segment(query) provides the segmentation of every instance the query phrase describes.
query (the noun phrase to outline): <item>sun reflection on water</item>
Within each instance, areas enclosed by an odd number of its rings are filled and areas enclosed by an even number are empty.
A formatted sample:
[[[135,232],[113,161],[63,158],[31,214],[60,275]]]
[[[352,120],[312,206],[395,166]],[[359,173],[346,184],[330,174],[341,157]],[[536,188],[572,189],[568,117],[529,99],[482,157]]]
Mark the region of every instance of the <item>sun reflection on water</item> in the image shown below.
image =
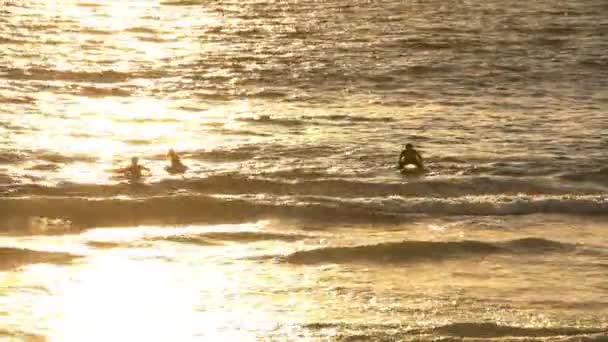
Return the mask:
[[[236,338],[240,340],[253,340],[259,327],[251,327],[252,323],[260,320],[262,313],[256,311],[254,320],[244,307],[226,307],[228,303],[239,303],[233,299],[239,296],[239,288],[222,269],[208,266],[191,266],[177,265],[168,260],[142,261],[133,254],[128,261],[121,255],[95,257],[85,264],[78,266],[78,272],[68,279],[59,280],[52,289],[54,294],[36,311],[47,319],[48,336],[51,341],[132,341],[137,340],[154,341],[211,339]],[[227,301],[226,296],[234,298]]]
[[[196,226],[170,229],[158,227],[96,229],[72,238],[51,237],[43,239],[23,239],[14,246],[33,249],[65,251],[84,256],[69,267],[59,267],[49,265],[34,265],[26,267],[17,279],[4,279],[2,284],[23,288],[43,288],[43,292],[22,293],[17,298],[23,321],[14,323],[30,326],[37,322],[33,332],[45,336],[48,341],[74,342],[89,341],[162,341],[227,340],[252,341],[277,329],[277,319],[269,310],[269,296],[255,296],[270,278],[257,276],[246,263],[226,263],[226,258],[233,258],[251,253],[250,247],[239,244],[213,247],[213,249],[163,242],[163,237],[177,235],[210,232],[258,229],[268,223],[259,222],[244,225]],[[87,247],[89,241],[107,241],[130,247],[111,249]],[[136,247],[146,241],[157,241],[154,248]],[[28,307],[22,304],[31,296]]]

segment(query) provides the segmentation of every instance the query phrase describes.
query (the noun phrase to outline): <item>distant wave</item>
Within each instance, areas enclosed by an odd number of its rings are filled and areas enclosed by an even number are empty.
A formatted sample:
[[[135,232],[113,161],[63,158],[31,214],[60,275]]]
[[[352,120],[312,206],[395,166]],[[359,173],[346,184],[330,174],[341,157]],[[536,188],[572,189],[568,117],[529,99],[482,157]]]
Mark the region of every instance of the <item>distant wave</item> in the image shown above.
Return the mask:
[[[314,116],[304,115],[297,118],[280,118],[268,116],[263,116],[252,118],[239,118],[238,121],[247,122],[257,124],[273,125],[291,127],[305,125],[327,125],[332,123],[345,125],[343,124],[365,123],[376,122],[380,123],[395,122],[394,118],[383,116],[384,117],[370,116],[360,116],[341,114],[335,114],[331,115],[316,115]]]
[[[19,162],[25,159],[25,155],[21,153],[5,152],[1,153],[0,154],[0,164],[10,164],[14,163]]]
[[[344,340],[352,341],[371,340],[393,341],[406,340],[416,337],[415,341],[433,341],[438,339],[442,341],[446,338],[457,338],[459,342],[463,338],[481,341],[493,340],[500,341],[532,341],[528,338],[534,338],[534,341],[546,341],[545,338],[555,337],[564,342],[601,342],[605,340],[608,329],[602,328],[582,328],[563,326],[541,327],[524,327],[500,324],[493,322],[457,322],[429,328],[409,328],[401,324],[350,324],[330,322],[326,323],[313,323],[305,325],[305,328],[312,330],[331,329],[343,331],[345,336]],[[351,332],[364,331],[370,333],[353,335]],[[451,339],[445,341],[453,341]]]
[[[199,234],[199,236],[214,240],[230,241],[245,242],[251,242],[268,240],[291,241],[295,241],[309,237],[310,236],[298,234],[290,234],[266,232],[244,231],[236,232],[211,232],[207,233]]]
[[[269,116],[263,116],[256,118],[239,118],[236,120],[240,121],[258,124],[270,125],[283,126],[289,127],[298,126],[306,124],[306,122],[302,120],[297,119],[277,118],[273,118]]]
[[[237,223],[267,218],[292,219],[317,222],[352,222],[397,223],[411,220],[410,215],[480,215],[484,216],[537,214],[608,215],[608,199],[599,196],[559,197],[470,197],[450,199],[432,199],[426,198],[360,199],[346,200],[342,199],[309,197],[300,199],[286,196],[279,197],[250,195],[241,196],[169,195],[130,199],[118,197],[101,198],[71,197],[0,197],[0,217],[5,221],[41,217],[70,223],[70,230],[103,225],[178,224],[199,222],[212,223]]]
[[[36,102],[35,98],[28,96],[27,96],[5,97],[0,95],[0,103],[17,104],[31,104]]]
[[[229,161],[240,161],[252,159],[255,155],[255,150],[247,148],[236,150],[219,150],[201,151],[191,152],[184,155],[188,157],[201,160],[224,162]]]
[[[607,329],[589,329],[565,327],[540,327],[536,328],[530,327],[521,327],[502,325],[491,323],[482,322],[478,323],[454,323],[432,329],[434,334],[463,337],[484,338],[511,337],[541,337],[564,336],[571,336],[604,333],[608,333]]]
[[[16,248],[0,247],[0,271],[19,267],[25,265],[39,263],[50,263],[59,264],[68,263],[79,256],[66,253],[37,251],[33,250]]]
[[[125,30],[127,32],[140,33],[155,34],[159,33],[158,29],[160,29],[156,27],[154,28],[145,27],[141,26],[137,26],[135,27],[131,27]]]
[[[170,6],[191,6],[204,4],[207,2],[204,0],[176,0],[174,1],[161,1],[160,3],[161,5]]]
[[[251,136],[270,137],[273,135],[269,133],[257,132],[253,130],[235,129],[224,128],[220,128],[216,130],[216,131],[223,134],[230,135],[236,135]]]
[[[36,152],[32,151],[22,151],[20,152],[4,152],[0,153],[0,164],[12,164],[22,162],[28,160],[38,160],[46,162],[55,163],[89,162],[93,162],[97,160],[97,158],[93,156],[81,154],[66,155],[48,151],[40,151]]]
[[[106,88],[87,86],[89,87],[81,87],[80,90],[81,94],[85,96],[92,97],[126,97],[131,95],[131,91],[121,88]]]
[[[283,259],[289,263],[300,264],[331,263],[364,262],[403,262],[425,260],[440,260],[458,257],[482,256],[494,254],[519,254],[523,253],[531,254],[572,250],[575,246],[554,241],[536,238],[529,238],[495,243],[469,240],[449,242],[407,241],[348,247],[327,247],[304,251],[298,251],[287,256]]]
[[[31,157],[48,162],[57,163],[61,163],[82,162],[94,162],[98,159],[93,156],[81,154],[79,155],[65,155],[57,153],[49,152],[44,152],[40,153],[36,153],[29,156]]]
[[[286,234],[266,232],[242,231],[237,231],[235,232],[213,232],[197,234],[179,235],[174,235],[158,238],[153,238],[156,240],[163,240],[175,242],[202,245],[217,245],[223,242],[229,241],[234,242],[251,242],[266,241],[270,240],[291,242],[310,237],[306,235],[294,234]]]
[[[604,185],[608,186],[608,168],[604,168],[596,171],[576,172],[563,174],[561,177],[563,179],[576,182],[590,182]]]
[[[96,248],[105,249],[117,248],[122,247],[128,247],[132,246],[132,244],[124,243],[109,241],[88,241],[86,244],[89,246]]]
[[[327,115],[305,116],[300,117],[304,120],[321,120],[334,121],[341,122],[339,121],[352,122],[394,122],[395,120],[394,118],[385,116],[361,116],[341,114],[335,114],[331,115]]]
[[[9,79],[22,80],[59,81],[89,82],[96,83],[115,83],[124,82],[136,78],[157,78],[159,73],[152,71],[148,71],[144,73],[129,73],[110,70],[102,71],[84,71],[62,70],[57,70],[32,67],[25,69],[8,69],[5,73],[5,77]]]
[[[5,44],[22,44],[25,42],[21,40],[17,40],[10,38],[4,37],[0,37],[0,45]]]
[[[165,241],[174,242],[178,243],[191,244],[203,246],[211,246],[218,245],[219,243],[211,241],[202,237],[197,236],[172,235],[174,236],[170,236],[159,238],[153,238],[150,240],[158,241],[160,240]]]

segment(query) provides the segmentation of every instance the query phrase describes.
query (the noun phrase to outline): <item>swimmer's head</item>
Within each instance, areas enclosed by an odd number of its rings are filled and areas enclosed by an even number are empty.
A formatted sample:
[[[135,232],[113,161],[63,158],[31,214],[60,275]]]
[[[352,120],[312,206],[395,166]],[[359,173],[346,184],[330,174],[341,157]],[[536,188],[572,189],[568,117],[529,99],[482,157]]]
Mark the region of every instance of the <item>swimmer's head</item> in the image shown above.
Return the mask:
[[[407,143],[405,146],[406,149],[409,150],[413,148],[413,145],[411,143]]]
[[[170,149],[167,154],[167,158],[174,160],[174,159],[178,159],[177,153],[172,149]]]
[[[131,160],[132,164],[134,164],[134,165],[138,163],[138,157],[132,157]]]

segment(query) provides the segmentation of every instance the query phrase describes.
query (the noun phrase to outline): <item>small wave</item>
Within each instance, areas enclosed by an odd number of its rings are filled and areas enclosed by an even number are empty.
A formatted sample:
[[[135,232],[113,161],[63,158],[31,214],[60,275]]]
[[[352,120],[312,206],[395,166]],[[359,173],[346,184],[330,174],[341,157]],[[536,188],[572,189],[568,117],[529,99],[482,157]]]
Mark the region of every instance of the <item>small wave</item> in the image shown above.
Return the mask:
[[[575,182],[586,182],[595,183],[608,186],[608,168],[604,168],[597,171],[585,172],[579,172],[567,173],[560,176],[562,179]]]
[[[247,94],[249,97],[262,98],[270,99],[283,98],[287,96],[287,94],[288,93],[277,90],[267,89],[262,89],[260,90],[251,92]]]
[[[94,35],[98,35],[105,36],[115,34],[115,32],[110,30],[102,30],[94,28],[88,27],[90,28],[83,28],[80,32]]]
[[[102,7],[103,5],[98,3],[86,2],[80,2],[76,4],[80,7]]]
[[[323,120],[340,122],[344,121],[353,123],[354,122],[393,122],[396,120],[391,117],[379,116],[381,117],[371,116],[361,116],[341,114],[336,114],[332,115],[306,116],[301,116],[301,120],[307,120],[311,121],[318,120]]]
[[[369,222],[390,224],[409,221],[412,215],[450,215],[491,216],[535,214],[608,215],[608,199],[597,196],[547,197],[538,198],[525,196],[509,197],[470,197],[447,199],[413,198],[342,199],[327,197],[305,197],[252,195],[212,196],[188,194],[162,195],[151,196],[146,185],[135,188],[124,184],[123,191],[127,195],[131,189],[132,195],[148,196],[144,198],[118,198],[114,197],[98,198],[54,196],[50,197],[0,197],[0,217],[7,222],[12,218],[26,220],[32,217],[43,217],[70,223],[67,227],[71,231],[94,226],[136,225],[147,224],[224,223],[238,223],[271,218],[330,223],[336,222],[349,223]]]
[[[97,87],[88,86],[82,87],[80,89],[81,94],[88,97],[127,97],[131,95],[131,92],[125,89],[119,88],[105,88]]]
[[[534,180],[478,178],[455,180],[410,180],[406,183],[400,182],[373,182],[328,175],[322,172],[295,170],[280,170],[273,172],[267,172],[256,176],[232,175],[216,175],[201,179],[178,181],[172,186],[204,193],[221,193],[228,194],[251,193],[260,193],[276,195],[327,196],[347,199],[352,198],[366,198],[396,196],[407,198],[415,197],[436,198],[452,198],[466,196],[500,195],[504,196],[525,194],[534,195],[564,195],[571,194],[572,190],[568,187],[554,184],[544,184]],[[237,161],[251,159],[258,154],[245,151],[239,152],[234,151],[228,152],[203,152],[185,156],[197,159],[216,161]],[[300,150],[295,149],[275,154],[303,158],[307,157],[301,153],[307,153],[306,149]],[[585,190],[581,189],[575,189],[579,193],[597,194],[601,191],[597,189]],[[319,148],[318,155],[328,155],[336,151],[326,150]]]
[[[4,152],[0,154],[0,164],[11,164],[15,163],[20,162],[26,159],[26,155],[22,153]]]
[[[169,42],[174,42],[174,39],[170,38],[164,38],[157,36],[140,36],[136,38],[144,42],[164,43]]]
[[[240,121],[258,124],[271,125],[291,127],[304,125],[306,122],[298,119],[278,118],[272,118],[268,115],[263,115],[257,118],[239,118],[236,120]]]
[[[77,155],[63,155],[58,153],[46,152],[36,153],[35,157],[40,160],[53,163],[62,163],[64,164],[76,162],[86,162],[90,163],[94,162],[98,159],[93,156],[81,154]]]
[[[5,37],[0,37],[0,45],[5,44],[23,44],[24,42],[25,41],[17,40]]]
[[[290,203],[280,199],[275,203],[255,197],[250,199],[226,197],[217,197],[197,195],[173,195],[131,199],[113,198],[98,199],[75,197],[52,197],[0,198],[0,217],[7,221],[21,221],[40,216],[70,222],[70,230],[101,226],[116,226],[149,224],[224,223],[239,223],[270,218],[287,218],[328,222],[354,222],[371,220],[389,222],[395,215],[369,211],[364,208],[337,208],[331,205]]]
[[[125,30],[125,31],[130,32],[137,33],[141,33],[154,34],[158,33],[158,30],[156,28],[152,28],[136,26],[137,27],[132,27]]]
[[[490,322],[481,322],[477,323],[473,322],[471,323],[454,323],[432,329],[432,332],[436,334],[461,337],[482,338],[513,337],[541,337],[564,336],[573,336],[602,333],[608,332],[604,329],[590,329],[563,327],[521,327],[502,325]]]
[[[304,251],[295,252],[285,257],[285,261],[296,264],[334,263],[342,263],[362,261],[367,262],[403,262],[423,260],[440,260],[458,257],[465,257],[503,253],[535,253],[564,250],[572,247],[559,242],[534,238],[495,243],[468,240],[462,241],[439,242],[423,241],[407,241],[348,247],[328,247]]]
[[[35,98],[28,96],[22,95],[24,96],[8,97],[0,96],[0,103],[15,104],[31,104],[35,102]]]
[[[25,249],[4,247],[0,247],[0,271],[11,269],[30,264],[44,263],[61,264],[68,263],[81,256],[79,256],[66,253],[54,252],[48,252]]]
[[[396,341],[404,340],[429,341],[442,340],[453,342],[452,338],[457,338],[461,342],[463,338],[478,341],[530,341],[529,338],[534,338],[534,341],[545,341],[545,338],[558,337],[559,341],[596,342],[605,341],[605,335],[608,331],[602,328],[556,327],[522,327],[498,324],[493,322],[459,322],[428,328],[413,328],[398,324],[356,324],[325,322],[305,324],[305,329],[318,330],[330,329],[339,331],[345,341],[377,340]],[[370,332],[363,334],[352,333],[363,331]]]
[[[178,235],[174,236],[169,236],[160,238],[156,238],[150,239],[156,241],[160,240],[178,243],[191,244],[203,246],[212,246],[219,245],[219,243],[213,242],[199,236],[191,236]]]
[[[96,248],[105,249],[117,248],[131,246],[128,244],[118,242],[106,241],[88,241],[86,244],[89,246]]]
[[[76,233],[80,231],[70,220],[58,217],[48,217],[32,215],[33,216],[13,215],[3,215],[0,213],[1,220],[0,221],[0,232],[7,233],[13,235],[20,235],[24,234],[31,235],[52,235],[72,233]]]
[[[510,251],[517,252],[528,253],[532,252],[536,253],[545,252],[552,252],[567,251],[572,250],[577,246],[570,244],[568,244],[556,241],[549,240],[541,238],[523,238],[506,242],[498,245],[508,248]]]
[[[292,234],[285,234],[265,232],[241,231],[236,232],[213,232],[197,234],[167,236],[159,238],[154,238],[154,240],[161,240],[174,242],[207,246],[212,246],[219,245],[226,241],[245,243],[274,240],[279,241],[291,242],[310,237],[306,235]]]
[[[291,242],[310,237],[306,235],[294,234],[286,234],[266,232],[241,231],[239,232],[213,232],[200,234],[197,236],[212,240],[230,241],[241,242],[251,242],[271,240]]]
[[[39,164],[31,166],[26,168],[27,170],[42,171],[56,171],[60,169],[60,166],[56,164],[48,164],[44,163],[46,164]]]
[[[147,193],[161,195],[169,189],[180,189],[202,194],[253,194],[333,197],[342,199],[387,197],[391,196],[432,198],[436,197],[449,198],[470,195],[501,195],[530,193],[535,194],[561,194],[568,193],[568,189],[557,188],[516,181],[490,181],[486,180],[457,182],[451,181],[419,181],[384,183],[368,182],[328,175],[316,170],[289,169],[263,173],[255,176],[228,174],[214,175],[198,179],[172,179],[150,184]],[[94,197],[104,194],[108,196],[132,191],[122,186],[92,185],[64,184],[59,188],[37,187],[30,186],[14,190],[23,194],[50,195],[68,194],[76,192]],[[208,161],[240,161],[254,158],[256,154],[245,151],[209,151],[211,152],[184,153],[183,157]],[[305,151],[294,150],[285,154],[296,156]],[[133,144],[143,144],[144,140],[132,140],[127,142]],[[319,154],[332,152],[319,150]]]
[[[206,1],[202,0],[177,0],[175,1],[161,1],[160,5],[171,6],[190,6],[201,5],[206,3]]]
[[[32,67],[25,69],[8,69],[5,75],[8,79],[25,80],[54,81],[67,81],[80,82],[103,83],[118,83],[127,81],[136,78],[159,78],[158,72],[150,71],[143,73],[128,73],[111,70],[99,71],[86,71],[56,70]]]
[[[255,155],[254,151],[244,150],[212,150],[210,151],[205,151],[195,152],[184,154],[185,157],[201,160],[217,162],[231,162],[242,161],[252,159]]]
[[[12,164],[26,161],[27,160],[36,160],[56,164],[64,164],[76,162],[94,162],[98,159],[89,155],[80,154],[70,155],[63,155],[58,153],[43,151],[23,151],[21,152],[6,152],[0,153],[0,164]]]
[[[216,132],[226,135],[234,135],[249,136],[266,137],[270,137],[273,135],[270,133],[257,132],[252,130],[230,129],[226,128],[221,128],[216,130],[218,131]]]

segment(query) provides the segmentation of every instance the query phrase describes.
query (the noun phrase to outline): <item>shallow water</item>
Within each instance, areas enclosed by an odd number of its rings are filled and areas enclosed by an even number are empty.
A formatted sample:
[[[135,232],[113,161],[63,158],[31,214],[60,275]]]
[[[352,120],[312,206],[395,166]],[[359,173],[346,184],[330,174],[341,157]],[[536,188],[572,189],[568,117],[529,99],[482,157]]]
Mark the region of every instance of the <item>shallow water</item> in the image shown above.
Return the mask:
[[[0,303],[0,338],[11,340],[87,341],[96,340],[464,340],[599,341],[606,337],[607,242],[603,234],[608,216],[608,59],[608,8],[603,0],[558,2],[384,1],[108,1],[0,0]],[[403,176],[394,169],[400,149],[408,141],[420,149],[430,173],[420,176]],[[134,184],[114,176],[111,170],[126,165],[133,155],[152,170],[150,176]],[[190,169],[182,176],[167,175],[165,153],[173,147]]]
[[[25,333],[61,341],[145,339],[159,341],[168,339],[313,340],[319,339],[426,340],[453,338],[512,340],[523,337],[533,341],[580,341],[584,337],[599,341],[606,334],[608,299],[604,278],[608,257],[606,253],[605,222],[556,216],[525,216],[505,218],[423,218],[407,224],[384,226],[313,225],[305,226],[268,221],[237,225],[206,226],[101,228],[74,235],[3,238],[5,261],[27,255],[35,263],[10,272],[4,263],[5,276],[2,281],[5,324],[8,336],[23,337]],[[62,255],[39,255],[39,250],[67,252],[79,257],[66,265]]]

